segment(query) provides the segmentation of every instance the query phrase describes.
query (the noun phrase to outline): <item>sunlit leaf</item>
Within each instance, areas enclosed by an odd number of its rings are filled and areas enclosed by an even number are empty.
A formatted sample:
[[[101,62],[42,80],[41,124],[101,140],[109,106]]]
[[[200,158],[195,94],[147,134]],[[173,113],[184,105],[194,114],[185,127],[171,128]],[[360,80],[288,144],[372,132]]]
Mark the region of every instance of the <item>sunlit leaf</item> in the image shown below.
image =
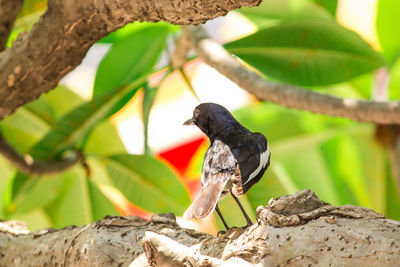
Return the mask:
[[[151,212],[173,212],[177,215],[182,215],[185,210],[190,204],[190,199],[188,193],[181,182],[169,168],[161,162],[149,156],[143,155],[120,155],[107,158],[104,163],[107,167],[108,173],[116,188],[120,190],[125,196],[130,201],[141,208]]]
[[[244,15],[254,23],[260,27],[267,26],[277,23],[277,21],[281,20],[302,19],[309,18],[328,19],[332,19],[332,17],[326,9],[318,4],[308,0],[282,0],[278,1],[274,0],[265,0],[257,7],[250,7],[252,8],[244,7],[240,9],[239,8],[239,12]]]
[[[108,155],[125,153],[126,151],[125,147],[117,131],[113,125],[107,120],[98,123],[95,127],[91,132],[86,143],[84,148],[84,152],[89,154]]]
[[[24,107],[21,107],[15,112],[10,116],[7,117],[0,122],[0,125],[3,135],[9,144],[10,143],[19,153],[24,153],[33,145],[45,135],[50,129],[50,125],[36,114]]]
[[[332,84],[342,82],[373,70],[385,64],[381,56],[355,33],[328,20],[299,20],[285,23],[259,31],[254,34],[225,45],[228,50],[262,72],[264,74],[280,81],[298,85],[313,86]]]
[[[93,93],[94,97],[98,96],[122,85],[125,85],[129,83],[143,75],[148,73],[153,67],[159,57],[161,52],[165,45],[166,39],[169,32],[169,26],[154,25],[143,28],[132,33],[113,45],[101,62],[98,68],[96,75]]]
[[[46,207],[46,211],[56,227],[62,227],[70,225],[81,225],[90,223],[96,220],[100,219],[106,215],[117,215],[119,214],[111,203],[101,192],[96,185],[91,180],[84,176],[82,171],[75,168],[62,174],[63,184],[57,198],[50,204]]]
[[[84,138],[88,135],[95,125],[111,115],[118,110],[116,106],[126,95],[135,93],[139,85],[143,83],[146,77],[143,77],[129,85],[120,87],[113,91],[95,98],[91,101],[80,106],[71,111],[59,120],[56,123],[53,130],[46,135],[41,141],[32,148],[32,154],[35,159],[45,159],[54,158],[64,151],[73,147]],[[122,108],[122,106],[117,107]]]
[[[56,119],[58,119],[65,115],[72,110],[85,103],[85,101],[78,95],[69,89],[59,84],[55,89],[41,96],[46,99],[47,103],[51,106],[53,112]]]
[[[150,112],[159,87],[150,88],[148,84],[146,83],[144,87],[144,90],[142,104],[142,117],[144,128],[144,144],[145,152],[149,154],[150,153],[151,155],[151,151],[148,142],[148,127]]]
[[[118,42],[135,32],[143,29],[149,27],[154,27],[154,25],[160,26],[164,26],[168,27],[170,31],[175,31],[179,29],[179,27],[174,25],[169,24],[165,22],[157,22],[157,24],[150,22],[140,22],[137,21],[127,24],[121,28],[109,34],[104,38],[97,42],[102,43],[109,43],[113,44]]]
[[[32,177],[24,183],[23,187],[17,196],[12,202],[13,212],[19,212],[23,213],[37,208],[43,208],[56,198],[60,191],[63,183],[62,176],[53,175],[52,176],[38,177]]]
[[[314,0],[312,1],[324,8],[333,16],[335,17],[338,4],[338,0]]]
[[[380,43],[384,57],[389,61],[387,62],[393,63],[400,54],[400,36],[398,33],[398,21],[400,14],[400,0],[379,0],[377,4],[377,13],[376,24],[377,32]]]

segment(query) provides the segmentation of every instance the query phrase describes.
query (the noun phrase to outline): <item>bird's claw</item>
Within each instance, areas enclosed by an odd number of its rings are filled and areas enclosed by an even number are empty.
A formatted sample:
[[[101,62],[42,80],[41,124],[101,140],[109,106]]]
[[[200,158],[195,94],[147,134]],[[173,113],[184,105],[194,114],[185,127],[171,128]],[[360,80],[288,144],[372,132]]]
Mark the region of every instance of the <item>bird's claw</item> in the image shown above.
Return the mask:
[[[218,238],[220,235],[224,235],[228,232],[226,231],[220,230],[222,231],[218,231],[217,236]]]

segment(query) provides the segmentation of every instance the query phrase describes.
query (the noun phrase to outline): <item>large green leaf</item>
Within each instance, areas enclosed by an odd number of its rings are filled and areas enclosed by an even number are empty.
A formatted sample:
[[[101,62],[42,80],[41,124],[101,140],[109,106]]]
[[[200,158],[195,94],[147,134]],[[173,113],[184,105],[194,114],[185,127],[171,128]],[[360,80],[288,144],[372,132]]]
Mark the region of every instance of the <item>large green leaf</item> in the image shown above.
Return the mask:
[[[84,150],[85,154],[89,154],[108,155],[125,153],[126,151],[125,147],[121,140],[119,135],[113,124],[109,120],[105,120],[97,125],[95,127],[91,132],[85,145]]]
[[[400,0],[379,0],[377,5],[378,5],[376,22],[377,26],[377,32],[383,54],[388,61],[388,62],[393,63],[400,54],[400,36],[398,33],[398,21],[400,14]]]
[[[143,75],[148,73],[152,69],[165,45],[166,39],[169,32],[169,27],[165,25],[154,25],[135,31],[120,41],[114,44],[99,65],[96,76],[94,85],[93,96],[95,97],[111,90],[119,86],[129,83]]]
[[[168,27],[170,31],[175,31],[179,29],[179,26],[169,24],[165,22],[157,22],[157,24],[150,22],[142,22],[137,21],[130,23],[115,31],[111,33],[104,38],[97,42],[102,43],[110,43],[112,44],[117,43],[124,39],[128,36],[135,32],[143,29],[149,27],[154,27],[155,25],[160,26],[164,26]]]
[[[120,87],[113,91],[103,95],[96,97],[91,101],[76,108],[70,112],[58,121],[56,123],[53,130],[50,132],[39,142],[32,148],[32,156],[37,159],[47,159],[56,157],[66,150],[72,148],[84,139],[89,133],[95,125],[111,115],[123,106],[115,107],[119,102],[129,94],[131,95],[135,93],[140,85],[141,85],[147,77],[142,77],[129,85]]]
[[[335,17],[338,4],[338,0],[314,0],[312,1],[326,9],[333,17],[334,15]]]
[[[278,1],[274,0],[263,0],[260,6],[250,8],[246,7],[239,9],[239,12],[244,15],[254,23],[260,27],[266,26],[277,22],[277,20],[285,20],[311,18],[328,19],[332,19],[332,16],[322,7],[320,5],[308,0],[282,0]]]
[[[331,84],[345,81],[383,66],[385,63],[381,56],[355,33],[331,21],[325,20],[298,20],[285,23],[259,31],[242,39],[224,45],[228,50],[259,70],[266,75],[283,82],[307,86],[314,86]]]
[[[389,97],[390,99],[399,100],[400,98],[400,58],[399,58],[392,64],[390,72],[389,91]]]
[[[100,219],[106,215],[117,215],[119,214],[112,204],[103,194],[94,182],[84,176],[83,172],[77,168],[74,168],[62,174],[63,184],[56,199],[46,207],[47,213],[53,222],[54,226],[59,228],[70,225],[81,225],[90,223],[96,220]]]
[[[190,199],[188,193],[182,183],[172,171],[166,165],[150,156],[144,155],[119,155],[105,159],[104,163],[107,167],[108,173],[115,187],[121,191],[125,196],[129,200],[136,205],[151,212],[173,212],[180,216],[190,204]]]
[[[20,189],[14,200],[8,205],[8,213],[12,213],[16,212],[23,213],[38,208],[42,208],[47,205],[57,197],[61,189],[63,182],[62,176],[58,175],[50,175],[52,176],[36,177],[29,177]]]
[[[149,145],[148,142],[148,127],[150,112],[154,102],[159,87],[155,87],[151,88],[148,84],[145,84],[144,88],[142,104],[142,117],[144,128],[144,143],[145,153],[151,154],[151,150]]]
[[[51,126],[44,120],[32,111],[25,107],[21,107],[15,112],[11,116],[7,117],[2,121],[0,122],[0,126],[3,134],[6,140],[20,153],[24,153],[33,145],[39,140],[49,131]]]
[[[63,85],[58,85],[55,89],[41,96],[41,97],[45,98],[47,103],[52,109],[54,116],[56,120],[62,117],[74,109],[86,102],[78,95],[66,87],[62,86]]]

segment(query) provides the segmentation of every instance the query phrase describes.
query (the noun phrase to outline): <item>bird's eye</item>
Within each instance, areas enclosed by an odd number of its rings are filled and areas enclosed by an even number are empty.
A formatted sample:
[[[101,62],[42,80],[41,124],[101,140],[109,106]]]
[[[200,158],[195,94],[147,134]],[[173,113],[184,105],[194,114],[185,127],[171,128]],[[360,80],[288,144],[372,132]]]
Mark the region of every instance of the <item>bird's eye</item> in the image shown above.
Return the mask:
[[[194,116],[197,118],[199,116],[200,112],[198,109],[195,109],[194,112]]]

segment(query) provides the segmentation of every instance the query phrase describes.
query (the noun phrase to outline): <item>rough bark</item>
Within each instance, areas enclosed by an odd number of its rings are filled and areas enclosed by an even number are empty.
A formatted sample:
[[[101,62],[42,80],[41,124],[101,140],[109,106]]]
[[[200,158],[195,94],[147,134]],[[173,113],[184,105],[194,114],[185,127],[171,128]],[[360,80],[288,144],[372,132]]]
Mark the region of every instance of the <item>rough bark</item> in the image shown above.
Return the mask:
[[[200,26],[196,27],[192,26],[185,26],[183,28],[198,56],[206,63],[247,91],[263,101],[270,101],[284,106],[290,108],[302,109],[316,113],[343,117],[359,121],[379,123],[380,124],[400,124],[400,102],[396,101],[388,102],[368,101],[346,98],[342,98],[320,93],[300,87],[284,84],[275,83],[267,80],[258,73],[248,68],[241,63],[221,46],[209,38],[204,29]]]
[[[393,266],[400,262],[400,222],[385,219],[383,215],[368,209],[348,205],[340,207],[332,206],[319,200],[310,190],[304,190],[293,195],[271,200],[267,206],[257,208],[257,222],[246,229],[239,228],[230,230],[225,236],[215,237],[210,235],[179,227],[173,214],[165,214],[155,215],[150,222],[136,217],[107,217],[92,224],[80,227],[70,227],[59,230],[47,229],[32,233],[18,234],[21,230],[10,233],[10,227],[0,227],[0,266],[177,266]]]
[[[22,0],[0,0],[0,51],[4,51],[9,36],[15,21],[24,1]]]
[[[176,0],[123,0],[119,1],[109,0],[90,0],[86,1],[64,0],[49,0],[47,10],[29,32],[18,38],[11,48],[0,53],[0,119],[16,110],[20,106],[35,99],[56,86],[60,79],[77,66],[82,60],[91,45],[109,33],[133,21],[146,21],[150,22],[163,21],[175,24],[199,24],[216,17],[224,15],[231,10],[244,6],[251,6],[258,5],[262,0],[208,0],[198,1]]]

